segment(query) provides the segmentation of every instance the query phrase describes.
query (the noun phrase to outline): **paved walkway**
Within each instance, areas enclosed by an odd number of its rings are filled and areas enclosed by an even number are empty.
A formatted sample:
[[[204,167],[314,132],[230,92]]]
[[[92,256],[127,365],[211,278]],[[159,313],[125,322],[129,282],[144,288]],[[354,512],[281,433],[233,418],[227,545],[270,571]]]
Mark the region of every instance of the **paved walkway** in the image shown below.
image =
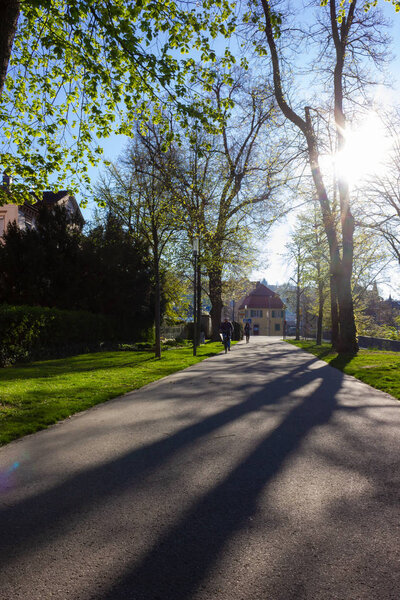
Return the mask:
[[[32,600],[190,600],[398,600],[400,587],[400,403],[277,339],[260,337],[179,373],[76,416],[45,431],[13,443],[0,450],[0,598]]]

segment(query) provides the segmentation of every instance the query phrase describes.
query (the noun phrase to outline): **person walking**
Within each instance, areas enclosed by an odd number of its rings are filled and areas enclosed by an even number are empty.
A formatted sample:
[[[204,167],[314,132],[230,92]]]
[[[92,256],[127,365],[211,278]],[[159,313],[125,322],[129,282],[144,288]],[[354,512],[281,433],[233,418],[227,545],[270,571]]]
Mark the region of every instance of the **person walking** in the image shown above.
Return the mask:
[[[222,323],[221,322],[220,328],[219,330],[221,335],[223,344],[224,344],[225,352],[230,351],[231,338],[232,338],[233,331],[233,327],[232,325],[226,317]]]
[[[250,325],[247,321],[244,328],[244,332],[246,339],[246,343],[249,343],[250,333]]]

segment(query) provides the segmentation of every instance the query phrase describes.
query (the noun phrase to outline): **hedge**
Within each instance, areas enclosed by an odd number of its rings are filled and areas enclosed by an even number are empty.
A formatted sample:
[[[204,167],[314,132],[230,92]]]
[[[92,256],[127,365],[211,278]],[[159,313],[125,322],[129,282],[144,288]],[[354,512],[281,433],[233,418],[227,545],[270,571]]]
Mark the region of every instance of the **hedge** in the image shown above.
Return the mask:
[[[83,311],[72,311],[41,307],[0,305],[0,366],[10,365],[16,362],[41,359],[54,358],[99,350],[105,347],[109,347],[123,341],[135,341],[148,338],[149,332],[142,332],[138,338],[132,340],[124,324],[115,318]]]
[[[243,339],[244,331],[243,324],[238,322],[233,322],[233,334],[232,339],[236,341],[239,341]]]

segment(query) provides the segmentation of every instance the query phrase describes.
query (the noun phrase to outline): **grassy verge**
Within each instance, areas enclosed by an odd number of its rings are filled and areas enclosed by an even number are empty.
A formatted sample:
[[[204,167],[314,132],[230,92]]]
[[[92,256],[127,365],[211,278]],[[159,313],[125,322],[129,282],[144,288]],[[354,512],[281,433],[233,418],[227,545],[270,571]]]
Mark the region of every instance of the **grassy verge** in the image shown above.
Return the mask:
[[[313,354],[338,369],[348,374],[353,376],[375,388],[388,393],[400,400],[400,352],[361,349],[356,356],[340,356],[332,350],[330,344],[323,344],[319,347],[313,341],[303,341],[287,340],[288,342]]]
[[[179,348],[172,348],[164,352],[161,359],[155,359],[150,352],[110,352],[86,354],[63,359],[36,362],[26,365],[0,369],[0,445],[46,427],[73,414],[147,384],[219,353],[222,349],[221,343],[215,342],[200,346],[194,358],[191,347]]]

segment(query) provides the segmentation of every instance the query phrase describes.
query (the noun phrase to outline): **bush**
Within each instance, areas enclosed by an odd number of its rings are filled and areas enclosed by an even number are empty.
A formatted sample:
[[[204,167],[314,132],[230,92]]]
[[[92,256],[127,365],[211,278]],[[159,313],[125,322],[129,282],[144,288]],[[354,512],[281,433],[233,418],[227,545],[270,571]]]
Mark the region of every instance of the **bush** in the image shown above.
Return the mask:
[[[193,341],[194,330],[194,326],[193,322],[188,322],[186,325],[185,329],[181,335],[176,338],[177,339],[183,339],[190,340],[192,343]],[[205,338],[207,337],[207,333],[203,324],[201,324],[200,329],[200,340],[201,338],[201,334],[204,334],[204,338]]]
[[[134,347],[137,351],[150,350],[153,348],[153,344],[148,342],[141,342],[134,344]]]
[[[232,339],[235,341],[239,341],[243,339],[244,330],[243,329],[243,324],[242,324],[238,322],[233,322],[233,330],[234,328]]]
[[[56,358],[69,355],[103,349],[104,347],[117,342],[120,334],[117,324],[114,320],[103,315],[97,315],[84,311],[71,311],[39,307],[0,305],[0,366],[16,363],[14,362],[50,358]]]

